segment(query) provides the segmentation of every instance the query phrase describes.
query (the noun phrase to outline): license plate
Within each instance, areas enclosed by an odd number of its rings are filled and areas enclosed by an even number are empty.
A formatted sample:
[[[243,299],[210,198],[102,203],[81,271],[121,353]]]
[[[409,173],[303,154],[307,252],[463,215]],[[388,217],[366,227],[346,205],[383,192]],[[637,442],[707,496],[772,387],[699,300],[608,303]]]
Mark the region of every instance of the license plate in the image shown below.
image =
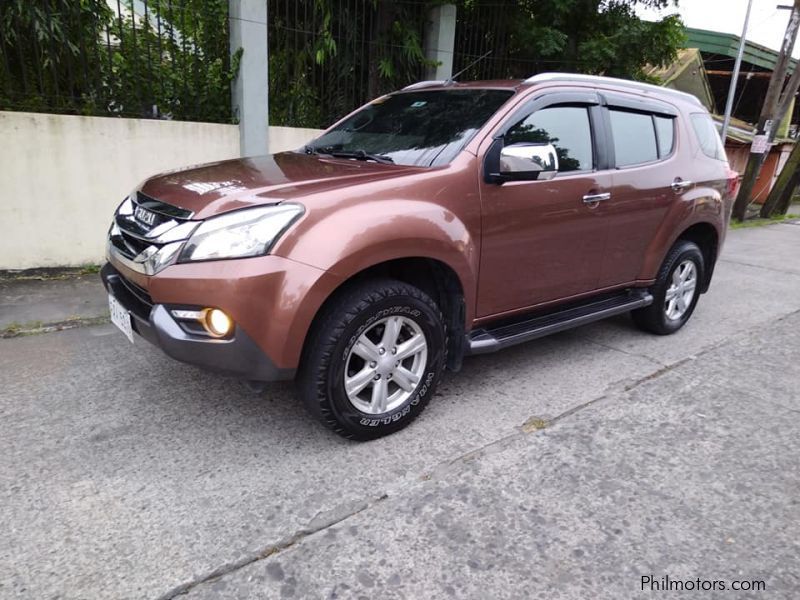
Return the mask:
[[[130,313],[110,294],[108,298],[110,315],[112,323],[118,327],[125,335],[132,344],[134,341]]]

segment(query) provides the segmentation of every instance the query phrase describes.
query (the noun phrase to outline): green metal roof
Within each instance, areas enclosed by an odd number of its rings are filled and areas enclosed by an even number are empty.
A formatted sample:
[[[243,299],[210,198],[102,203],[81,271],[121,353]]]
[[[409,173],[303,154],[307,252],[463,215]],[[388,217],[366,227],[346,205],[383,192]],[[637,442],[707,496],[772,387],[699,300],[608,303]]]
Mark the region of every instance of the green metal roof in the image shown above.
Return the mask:
[[[686,47],[697,48],[702,52],[718,54],[735,59],[737,55],[741,36],[736,35],[686,27],[687,40]],[[747,41],[742,61],[769,70],[774,70],[777,60],[778,53],[762,45]],[[791,59],[789,72],[792,72],[797,63],[797,59]]]

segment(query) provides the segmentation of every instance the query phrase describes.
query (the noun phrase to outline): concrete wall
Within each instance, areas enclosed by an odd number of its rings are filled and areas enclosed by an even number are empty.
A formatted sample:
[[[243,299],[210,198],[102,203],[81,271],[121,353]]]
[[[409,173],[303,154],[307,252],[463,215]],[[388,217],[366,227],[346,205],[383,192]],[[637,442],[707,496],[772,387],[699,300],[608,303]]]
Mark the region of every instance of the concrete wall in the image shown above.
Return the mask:
[[[184,166],[239,156],[239,130],[237,125],[75,116],[0,111],[0,265],[0,270],[75,265],[103,262],[105,236],[114,208],[135,185],[155,173]],[[317,131],[272,126],[270,130],[270,152],[299,148],[316,135]]]

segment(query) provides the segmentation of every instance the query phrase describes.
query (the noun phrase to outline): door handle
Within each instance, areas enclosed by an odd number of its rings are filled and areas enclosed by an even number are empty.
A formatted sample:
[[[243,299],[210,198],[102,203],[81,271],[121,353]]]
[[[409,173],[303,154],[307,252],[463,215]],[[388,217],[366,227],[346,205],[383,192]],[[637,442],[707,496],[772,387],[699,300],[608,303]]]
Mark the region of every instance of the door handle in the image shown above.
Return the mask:
[[[693,182],[680,179],[681,178],[676,178],[671,185],[672,190],[677,193],[681,192],[685,189],[693,185]]]
[[[591,204],[602,201],[611,200],[611,194],[607,192],[605,193],[592,194],[584,195],[582,199],[585,204]]]

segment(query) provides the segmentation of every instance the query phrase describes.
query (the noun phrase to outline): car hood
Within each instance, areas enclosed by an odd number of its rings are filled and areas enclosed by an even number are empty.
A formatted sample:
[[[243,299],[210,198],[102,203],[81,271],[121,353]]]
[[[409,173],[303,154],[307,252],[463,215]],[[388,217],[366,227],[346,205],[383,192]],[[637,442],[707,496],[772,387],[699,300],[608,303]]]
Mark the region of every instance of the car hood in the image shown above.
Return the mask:
[[[334,158],[291,152],[218,162],[163,173],[147,180],[141,187],[142,194],[191,211],[200,219],[243,207],[293,200],[307,203],[313,195],[325,192],[328,199],[330,192],[357,184],[362,184],[407,174],[424,168]]]

